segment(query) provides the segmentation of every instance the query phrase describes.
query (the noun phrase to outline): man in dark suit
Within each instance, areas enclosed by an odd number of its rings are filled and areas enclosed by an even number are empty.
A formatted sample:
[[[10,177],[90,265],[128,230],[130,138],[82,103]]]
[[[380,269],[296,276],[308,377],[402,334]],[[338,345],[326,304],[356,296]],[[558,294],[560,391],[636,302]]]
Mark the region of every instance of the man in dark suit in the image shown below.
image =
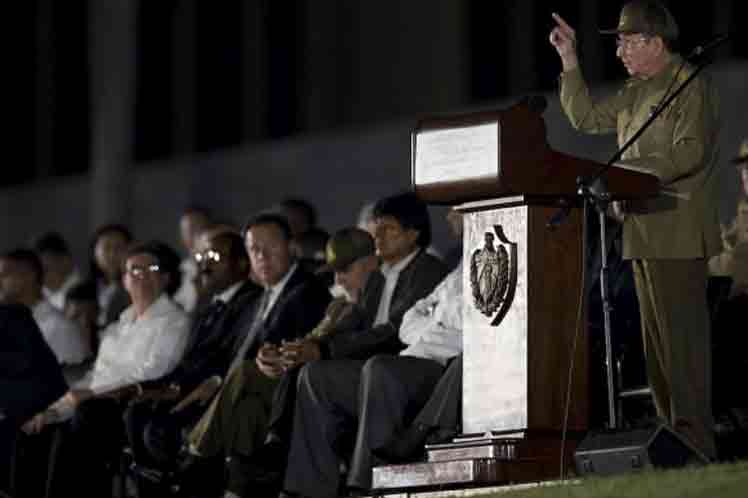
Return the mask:
[[[431,232],[427,207],[410,192],[382,199],[374,207],[374,235],[377,252],[382,261],[380,270],[370,275],[361,300],[366,325],[364,329],[346,331],[320,339],[318,351],[320,360],[306,364],[299,373],[296,404],[284,486],[286,490],[304,496],[336,496],[339,484],[339,454],[349,452],[341,442],[349,439],[355,427],[358,392],[362,368],[368,358],[378,354],[396,354],[404,347],[397,334],[404,314],[416,301],[428,295],[447,273],[446,265],[425,251],[430,242]]]
[[[172,411],[179,399],[194,392],[208,379],[225,376],[232,358],[238,333],[234,327],[243,312],[260,293],[260,287],[248,279],[250,267],[241,236],[237,233],[226,230],[216,230],[205,234],[202,240],[202,246],[195,256],[198,267],[198,278],[201,286],[211,298],[211,303],[199,312],[192,326],[185,355],[173,371],[161,378],[140,383],[140,395],[125,412],[128,440],[136,462],[141,465],[149,466],[171,462],[181,446],[181,429],[194,423],[203,411],[203,403],[195,403],[188,408],[177,412]]]
[[[309,351],[315,349],[313,343],[328,335],[359,327],[361,322],[358,304],[359,297],[370,275],[379,266],[373,239],[369,233],[356,228],[346,228],[337,232],[326,245],[327,265],[319,270],[334,272],[336,281],[346,292],[331,301],[322,320],[304,338],[283,344],[278,350],[285,362],[282,369],[276,372],[258,368],[259,359],[246,360],[243,365],[232,373],[209,410],[189,435],[190,444],[202,457],[232,455],[234,461],[230,466],[230,474],[241,474],[246,477],[240,482],[231,478],[228,490],[241,496],[247,491],[241,488],[251,470],[252,462],[242,458],[248,455],[266,460],[267,455],[257,455],[254,450],[265,438],[262,422],[268,418],[268,406],[256,403],[257,396],[245,396],[244,392],[253,393],[259,384],[274,387],[276,383],[265,379],[277,379],[272,402],[273,410],[278,404],[286,405],[282,399],[295,400],[297,365],[303,364]]]
[[[274,388],[278,380],[259,372],[254,362],[255,356],[274,357],[284,341],[291,341],[300,337],[319,323],[331,298],[329,292],[322,282],[299,266],[291,254],[291,232],[286,219],[279,215],[266,213],[254,217],[247,222],[244,229],[244,242],[256,279],[264,289],[252,308],[242,316],[244,334],[240,340],[226,378],[248,377],[241,381],[242,389],[237,390],[233,403],[238,411],[246,415],[235,427],[242,435],[243,444],[227,451],[240,453],[230,461],[243,462],[243,453],[251,453],[255,443],[262,440]],[[242,469],[230,465],[229,470],[230,487],[242,487],[232,481],[246,479]],[[215,401],[206,416],[216,407]]]
[[[9,485],[9,471],[14,447],[19,428],[29,419],[65,393],[68,389],[56,358],[44,339],[29,310],[25,306],[0,304],[0,491],[6,491]]]

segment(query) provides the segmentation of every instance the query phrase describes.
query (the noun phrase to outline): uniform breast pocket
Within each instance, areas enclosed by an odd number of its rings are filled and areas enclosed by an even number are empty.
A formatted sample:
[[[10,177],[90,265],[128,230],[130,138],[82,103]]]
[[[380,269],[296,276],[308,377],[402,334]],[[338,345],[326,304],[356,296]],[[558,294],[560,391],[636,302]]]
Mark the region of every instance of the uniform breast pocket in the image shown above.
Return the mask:
[[[659,114],[649,126],[649,129],[645,131],[646,140],[657,147],[670,146],[673,142],[674,122],[672,113],[665,110],[663,113]],[[651,116],[655,109],[651,109],[649,116]]]

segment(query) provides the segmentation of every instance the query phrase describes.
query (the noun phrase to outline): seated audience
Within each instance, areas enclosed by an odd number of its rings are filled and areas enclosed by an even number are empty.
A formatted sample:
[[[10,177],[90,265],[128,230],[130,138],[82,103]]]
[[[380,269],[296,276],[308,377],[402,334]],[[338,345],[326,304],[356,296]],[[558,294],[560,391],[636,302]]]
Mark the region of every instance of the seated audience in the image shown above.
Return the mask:
[[[244,243],[256,281],[263,287],[263,292],[245,310],[237,322],[238,337],[226,377],[231,378],[239,369],[256,378],[251,382],[244,382],[247,387],[246,403],[270,403],[265,400],[271,397],[275,379],[255,374],[246,367],[253,364],[259,350],[274,351],[285,341],[294,340],[319,322],[330,300],[330,295],[326,288],[314,275],[307,272],[296,262],[291,250],[291,231],[284,217],[271,213],[263,213],[251,218],[244,227]],[[172,409],[177,412],[188,408],[195,403],[206,404],[223,384],[223,379],[217,375],[208,379]],[[252,426],[256,421],[247,419],[246,426]],[[209,410],[213,410],[214,402]]]
[[[446,273],[446,268],[439,260],[428,254],[425,249],[430,244],[431,230],[426,206],[410,192],[383,199],[376,204],[374,210],[376,250],[383,263],[379,271],[372,274],[368,281],[361,300],[368,326],[362,330],[344,331],[319,340],[316,357],[320,360],[308,363],[300,369],[293,427],[290,435],[280,435],[290,441],[284,486],[289,491],[307,496],[330,495],[337,493],[338,479],[338,458],[335,447],[343,440],[357,414],[355,408],[359,383],[366,360],[380,354],[395,354],[404,348],[398,333],[404,314],[415,302],[429,294]]]
[[[151,242],[131,248],[126,254],[124,284],[132,303],[103,334],[98,356],[91,371],[62,397],[47,409],[39,413],[24,425],[24,430],[31,434],[40,432],[49,424],[72,418],[66,448],[68,455],[64,458],[66,481],[77,491],[92,495],[106,496],[111,488],[110,471],[119,454],[124,434],[122,413],[126,401],[139,390],[139,382],[161,376],[173,369],[180,359],[186,343],[189,320],[185,312],[170,299],[179,284],[178,255],[163,243]]]
[[[193,256],[195,252],[197,242],[201,234],[213,225],[212,217],[206,209],[196,206],[191,206],[184,210],[179,222],[180,239],[186,254],[180,265],[180,270],[182,274],[182,282],[173,300],[189,313],[195,311],[199,301],[199,295],[196,281],[198,274],[198,267]]]
[[[66,318],[62,312],[51,305],[43,296],[42,290],[43,280],[43,268],[37,255],[32,251],[25,249],[17,249],[0,255],[0,302],[26,305],[30,309],[46,340],[55,354],[60,364],[67,365],[73,365],[83,362],[91,353],[89,346],[84,343],[82,334],[75,323]]]
[[[20,305],[0,304],[0,394],[0,465],[0,494],[6,492],[21,496],[17,490],[10,490],[10,484],[15,476],[10,475],[20,427],[36,413],[64,394],[67,389],[58,361],[42,335],[28,308]]]
[[[288,198],[279,203],[278,211],[288,220],[292,235],[294,254],[302,265],[309,270],[313,270],[324,263],[325,257],[324,253],[329,234],[317,225],[317,212],[313,205],[304,199]]]
[[[163,466],[171,461],[182,445],[181,433],[184,428],[192,426],[204,411],[203,403],[198,403],[177,412],[172,411],[180,400],[191,394],[208,379],[225,376],[234,353],[239,332],[235,329],[235,325],[242,314],[260,294],[260,288],[247,278],[249,271],[249,261],[240,235],[235,232],[211,229],[204,233],[202,247],[194,254],[198,269],[197,279],[201,288],[211,297],[211,304],[198,312],[192,325],[187,349],[182,359],[173,371],[159,378],[141,383],[143,391],[126,411],[126,420],[129,443],[135,460],[141,466]]]
[[[44,271],[44,283],[43,292],[46,299],[56,308],[63,311],[67,292],[81,281],[81,275],[74,265],[72,255],[66,242],[60,234],[55,232],[49,232],[39,237],[34,244],[34,249],[41,261]]]
[[[92,352],[92,356],[95,357],[99,347],[99,328],[97,324],[99,311],[95,285],[91,281],[86,281],[78,284],[74,286],[67,292],[65,302],[64,313],[67,318],[77,324],[85,342]]]
[[[365,361],[329,362],[329,367],[336,366],[340,369],[334,381],[328,374],[323,384],[314,375],[314,367],[324,367],[326,362],[309,365],[309,371],[300,379],[292,446],[288,461],[285,489],[303,496],[316,497],[336,495],[340,486],[338,461],[346,458],[346,448],[339,445],[341,434],[350,429],[356,429],[347,483],[350,488],[368,490],[371,486],[371,475],[374,459],[371,449],[384,446],[409,423],[428,400],[441,377],[448,361],[462,352],[462,267],[458,266],[427,297],[416,302],[403,316],[399,329],[399,340],[408,346],[396,356],[384,354],[376,355]]]
[[[130,305],[130,300],[122,282],[122,270],[124,266],[124,257],[132,240],[132,236],[128,229],[122,225],[112,224],[99,227],[94,235],[90,248],[90,268],[88,278],[96,288],[99,311],[97,325],[102,329],[111,323],[118,320],[121,312]]]
[[[277,383],[261,379],[265,374],[252,364],[245,364],[228,378],[226,385],[189,437],[193,452],[203,457],[233,456],[229,471],[228,491],[240,496],[245,492],[251,470],[246,456],[254,456],[255,450],[265,439],[269,413],[270,393],[265,391],[264,403],[257,403],[258,387],[266,384],[271,387]],[[295,395],[296,373],[300,365],[307,361],[314,342],[327,335],[336,333],[342,330],[354,330],[360,326],[362,316],[356,306],[361,292],[369,276],[378,266],[373,239],[367,232],[353,228],[338,231],[326,245],[327,265],[320,271],[333,271],[337,282],[346,290],[346,295],[334,299],[328,306],[324,317],[304,338],[284,343],[278,350],[284,362],[281,368],[269,373],[268,378],[281,378],[273,395],[272,406],[288,406],[288,401],[283,397]]]

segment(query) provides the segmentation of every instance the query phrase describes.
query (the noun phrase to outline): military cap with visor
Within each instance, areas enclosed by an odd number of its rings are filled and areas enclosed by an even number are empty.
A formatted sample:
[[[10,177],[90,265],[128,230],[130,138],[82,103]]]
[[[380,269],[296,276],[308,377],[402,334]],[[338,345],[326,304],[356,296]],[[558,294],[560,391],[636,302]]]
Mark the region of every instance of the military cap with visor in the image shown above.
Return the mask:
[[[666,40],[675,41],[679,38],[679,28],[673,16],[665,6],[656,0],[634,0],[624,5],[621,11],[618,25],[615,29],[600,30],[601,34],[631,34],[638,33],[649,36],[658,36]]]
[[[345,271],[351,264],[360,259],[375,254],[376,249],[372,236],[367,232],[358,228],[351,227],[340,230],[333,235],[327,243],[325,253],[326,264],[318,269],[316,273],[322,273],[332,271]]]

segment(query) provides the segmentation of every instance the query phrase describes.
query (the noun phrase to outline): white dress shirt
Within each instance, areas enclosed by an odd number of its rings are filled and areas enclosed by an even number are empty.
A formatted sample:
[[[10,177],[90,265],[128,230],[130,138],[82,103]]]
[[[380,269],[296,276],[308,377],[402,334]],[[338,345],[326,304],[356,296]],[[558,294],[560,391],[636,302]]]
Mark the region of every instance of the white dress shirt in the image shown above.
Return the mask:
[[[197,304],[198,297],[196,288],[194,281],[198,273],[198,269],[197,265],[191,256],[182,260],[180,264],[180,271],[182,276],[181,285],[174,295],[173,300],[182,307],[185,311],[189,313],[193,312]]]
[[[399,331],[400,340],[409,346],[399,354],[406,356],[410,356],[435,360],[443,364],[450,358],[462,353],[462,264],[460,263],[428,296],[416,302],[404,315]]]
[[[64,311],[67,292],[76,285],[81,282],[81,277],[79,272],[74,269],[68,276],[60,287],[56,290],[51,290],[45,287],[43,289],[43,296],[49,301],[52,306],[61,311]]]
[[[32,314],[46,341],[56,356],[59,363],[71,365],[80,363],[89,356],[91,352],[89,346],[84,342],[82,334],[77,324],[67,318],[64,314],[45,299],[41,299],[32,309]]]
[[[389,322],[389,317],[390,305],[399,276],[402,271],[415,257],[421,249],[417,249],[394,265],[382,264],[379,269],[385,278],[385,282],[379,302],[377,314],[374,323],[375,326]]]
[[[78,389],[90,389],[97,394],[142,381],[160,377],[171,371],[181,359],[187,342],[190,322],[188,315],[164,293],[146,311],[141,317],[137,317],[134,309],[131,305],[121,314],[119,320],[108,327],[103,336],[96,361],[90,373],[74,387]]]

